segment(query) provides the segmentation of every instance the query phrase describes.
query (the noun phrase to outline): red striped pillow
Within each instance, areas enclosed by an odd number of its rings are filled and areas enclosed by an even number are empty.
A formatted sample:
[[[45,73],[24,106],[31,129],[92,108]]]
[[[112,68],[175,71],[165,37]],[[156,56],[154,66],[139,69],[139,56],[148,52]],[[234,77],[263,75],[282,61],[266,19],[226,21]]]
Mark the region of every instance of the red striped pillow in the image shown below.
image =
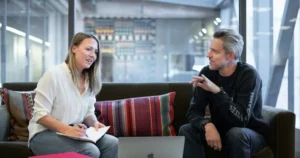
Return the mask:
[[[5,88],[0,88],[0,93],[3,99],[3,101],[8,110],[10,114],[10,133],[9,138],[6,139],[9,140],[16,140],[27,141],[28,139],[29,132],[28,131],[28,127],[29,121],[32,117],[33,106],[34,102],[35,93],[33,91],[25,92],[20,92],[9,90]]]
[[[141,97],[135,98],[131,98],[120,100],[104,101],[96,102],[95,105],[96,113],[99,113],[98,120],[104,124],[111,127],[108,132],[108,133],[117,137],[130,136],[176,136],[175,131],[172,125],[174,117],[173,105],[176,92],[171,92],[166,94],[154,96]]]

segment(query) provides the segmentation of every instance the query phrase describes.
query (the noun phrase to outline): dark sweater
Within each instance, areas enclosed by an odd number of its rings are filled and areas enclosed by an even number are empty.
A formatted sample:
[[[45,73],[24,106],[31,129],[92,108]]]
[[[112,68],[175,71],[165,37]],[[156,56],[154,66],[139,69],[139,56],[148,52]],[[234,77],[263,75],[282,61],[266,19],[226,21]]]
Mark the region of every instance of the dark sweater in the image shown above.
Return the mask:
[[[202,130],[203,125],[210,121],[215,125],[221,136],[224,136],[231,127],[246,127],[263,134],[267,140],[268,125],[264,122],[263,122],[261,113],[262,109],[262,95],[261,91],[262,85],[262,81],[256,70],[248,64],[243,62],[238,62],[236,70],[234,72],[231,76],[225,77],[221,76],[218,71],[210,70],[208,66],[204,67],[201,71],[199,75],[203,74],[210,80],[218,86],[223,88],[219,93],[214,94],[196,86],[187,114],[187,119],[192,125],[200,130]],[[211,116],[211,120],[204,118],[206,106],[209,105]]]

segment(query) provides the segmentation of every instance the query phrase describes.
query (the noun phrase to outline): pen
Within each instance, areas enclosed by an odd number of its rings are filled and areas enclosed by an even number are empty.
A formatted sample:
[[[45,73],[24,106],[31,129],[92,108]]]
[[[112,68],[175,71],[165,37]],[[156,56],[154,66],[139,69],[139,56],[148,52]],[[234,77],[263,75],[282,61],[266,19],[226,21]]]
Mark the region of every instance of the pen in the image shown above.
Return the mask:
[[[79,124],[77,124],[79,128],[84,128]],[[70,126],[74,126],[74,124],[70,124]],[[85,136],[88,137],[88,136],[85,132]]]

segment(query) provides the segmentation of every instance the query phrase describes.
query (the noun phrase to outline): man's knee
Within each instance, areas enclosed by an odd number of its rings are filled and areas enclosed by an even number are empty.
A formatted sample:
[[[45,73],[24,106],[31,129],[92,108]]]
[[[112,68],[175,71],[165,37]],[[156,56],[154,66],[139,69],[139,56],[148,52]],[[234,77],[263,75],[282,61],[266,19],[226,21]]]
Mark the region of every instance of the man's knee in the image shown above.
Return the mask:
[[[181,126],[179,130],[179,135],[181,136],[185,136],[189,134],[189,133],[192,129],[192,128],[191,124],[185,124]]]
[[[247,142],[248,139],[246,134],[245,132],[245,128],[234,127],[232,128],[227,132],[226,137],[226,141],[228,145],[236,145],[238,146],[242,144],[240,143],[244,143]]]
[[[182,125],[179,130],[179,136],[184,136],[189,138],[191,137],[195,138],[194,137],[200,138],[201,134],[201,132],[190,124],[184,124],[186,125]]]

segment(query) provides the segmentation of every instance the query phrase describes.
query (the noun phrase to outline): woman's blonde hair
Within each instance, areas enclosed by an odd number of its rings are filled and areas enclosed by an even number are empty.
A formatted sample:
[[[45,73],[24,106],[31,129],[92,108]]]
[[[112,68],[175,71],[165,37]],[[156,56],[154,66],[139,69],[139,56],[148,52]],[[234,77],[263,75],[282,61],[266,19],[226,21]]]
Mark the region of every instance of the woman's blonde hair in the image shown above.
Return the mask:
[[[74,36],[72,40],[69,48],[68,55],[65,60],[65,61],[68,65],[71,72],[72,78],[74,83],[78,86],[79,84],[79,74],[76,68],[75,55],[76,54],[72,52],[72,47],[75,46],[79,46],[84,39],[91,38],[95,39],[95,40],[97,43],[97,52],[94,53],[97,55],[97,58],[92,65],[88,69],[84,69],[82,73],[87,76],[88,76],[89,86],[90,92],[94,92],[92,93],[97,94],[100,92],[102,86],[101,71],[101,59],[102,59],[100,51],[100,47],[99,42],[97,38],[91,34],[80,32]]]

